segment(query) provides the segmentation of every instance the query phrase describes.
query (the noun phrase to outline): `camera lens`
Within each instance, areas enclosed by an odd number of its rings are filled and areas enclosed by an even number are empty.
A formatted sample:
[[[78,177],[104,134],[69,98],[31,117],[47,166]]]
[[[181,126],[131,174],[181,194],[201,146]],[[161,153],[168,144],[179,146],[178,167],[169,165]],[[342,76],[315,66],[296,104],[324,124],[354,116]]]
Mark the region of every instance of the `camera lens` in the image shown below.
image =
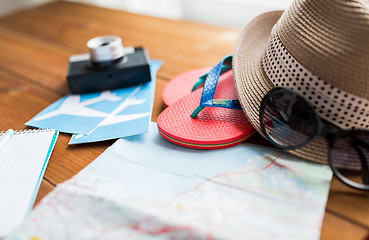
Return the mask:
[[[123,58],[124,54],[124,49],[122,43],[121,38],[114,36],[101,36],[90,39],[87,44],[89,50],[91,63],[95,66],[105,66],[110,65],[114,63],[120,62]]]

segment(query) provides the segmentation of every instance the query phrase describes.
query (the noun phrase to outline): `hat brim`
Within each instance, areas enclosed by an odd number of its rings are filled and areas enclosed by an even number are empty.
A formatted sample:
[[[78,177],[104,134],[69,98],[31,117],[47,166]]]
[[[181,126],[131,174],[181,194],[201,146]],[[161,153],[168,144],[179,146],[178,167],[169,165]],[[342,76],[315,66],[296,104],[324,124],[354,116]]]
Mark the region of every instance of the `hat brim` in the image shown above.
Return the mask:
[[[265,74],[261,62],[262,57],[273,27],[284,12],[282,11],[271,11],[263,14],[255,18],[248,24],[244,27],[239,36],[233,54],[233,64],[235,87],[243,110],[251,123],[259,133],[265,137],[261,131],[259,117],[260,104],[262,99],[268,91],[274,87],[272,83]],[[315,162],[327,164],[327,145],[326,141],[323,137],[319,137],[305,146],[296,150],[289,152],[301,157]]]

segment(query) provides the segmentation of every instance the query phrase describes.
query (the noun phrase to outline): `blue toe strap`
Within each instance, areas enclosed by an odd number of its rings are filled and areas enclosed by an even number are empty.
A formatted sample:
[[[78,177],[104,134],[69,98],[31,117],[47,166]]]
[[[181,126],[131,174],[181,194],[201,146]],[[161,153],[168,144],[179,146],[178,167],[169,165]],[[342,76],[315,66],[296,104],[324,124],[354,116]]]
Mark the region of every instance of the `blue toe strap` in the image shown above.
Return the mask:
[[[218,107],[241,110],[242,109],[238,99],[230,99],[232,100],[224,99],[213,99],[216,87],[218,82],[219,76],[223,73],[222,68],[224,71],[224,66],[229,66],[230,70],[232,66],[232,55],[227,56],[210,70],[210,71],[207,75],[205,80],[199,107],[197,107],[191,115],[191,117],[196,117],[199,112],[205,107]]]
[[[200,86],[204,84],[205,80],[207,77],[209,73],[207,73],[199,77],[198,81],[194,84],[192,91],[193,91],[197,90]],[[220,75],[221,75],[226,72],[232,69],[232,65],[223,65],[222,64],[221,69]]]

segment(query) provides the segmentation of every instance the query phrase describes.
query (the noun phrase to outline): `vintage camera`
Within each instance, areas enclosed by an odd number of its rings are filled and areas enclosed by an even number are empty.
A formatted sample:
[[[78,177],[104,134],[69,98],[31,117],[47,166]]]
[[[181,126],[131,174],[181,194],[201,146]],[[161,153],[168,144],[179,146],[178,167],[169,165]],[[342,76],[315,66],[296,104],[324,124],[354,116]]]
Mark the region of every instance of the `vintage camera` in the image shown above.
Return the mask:
[[[88,41],[87,45],[89,49],[89,53],[70,56],[67,75],[67,79],[70,91],[72,94],[93,92],[132,86],[151,81],[149,62],[149,58],[146,50],[142,47],[128,47],[124,48],[120,38],[116,36],[99,36]]]

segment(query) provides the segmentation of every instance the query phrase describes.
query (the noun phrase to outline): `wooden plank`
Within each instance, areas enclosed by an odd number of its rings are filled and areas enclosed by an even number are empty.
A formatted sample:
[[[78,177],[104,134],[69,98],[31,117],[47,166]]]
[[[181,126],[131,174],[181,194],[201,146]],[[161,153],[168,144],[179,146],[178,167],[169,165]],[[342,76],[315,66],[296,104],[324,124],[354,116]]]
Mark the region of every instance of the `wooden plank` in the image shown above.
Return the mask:
[[[96,7],[66,2],[57,2],[34,9],[19,12],[0,19],[0,25],[7,26],[17,29],[50,41],[59,43],[81,52],[87,52],[86,42],[93,37],[101,35],[117,35],[123,38],[123,45],[146,46],[151,57],[164,60],[164,65],[159,76],[170,78],[186,70],[214,65],[224,56],[232,52],[239,31],[224,28],[202,25],[189,22],[168,20],[112,10],[104,10]]]
[[[13,72],[18,74],[19,77],[31,81],[64,95],[69,92],[66,80],[66,75],[69,56],[73,53],[59,45],[51,43],[29,35],[0,26],[0,44],[1,48],[0,55],[0,66]]]
[[[0,124],[0,129],[5,129],[9,128],[18,129],[23,129],[25,126],[25,122],[32,118],[36,114],[42,110],[51,103],[58,99],[61,96],[56,94],[33,85],[33,84],[22,80],[16,76],[10,74],[2,71],[0,71],[0,106],[2,117]]]
[[[43,179],[41,183],[39,191],[34,204],[34,208],[41,200],[41,199],[54,189],[55,187],[54,185],[44,179]]]
[[[153,111],[152,115],[151,120],[152,121],[156,122],[156,120],[159,115],[166,107],[162,100],[162,92],[164,88],[167,83],[167,81],[160,78],[158,78],[156,82],[156,86],[154,100]]]
[[[355,190],[347,186],[340,182],[337,178],[333,178],[327,205],[327,208],[329,211],[358,223],[364,226],[369,230],[369,219],[368,215],[369,211],[369,193],[363,191]]]
[[[97,35],[108,34],[122,35],[125,45],[144,45],[148,47],[151,57],[164,60],[164,65],[159,74],[153,114],[152,118],[155,122],[158,115],[164,108],[161,98],[161,92],[167,81],[175,75],[189,69],[212,65],[224,55],[231,52],[237,35],[237,31],[201,25],[180,21],[171,21],[116,11],[100,9],[93,7],[63,2],[57,2],[32,10],[25,11],[0,19],[0,42],[2,51],[0,51],[0,107],[6,113],[0,125],[3,129],[10,128],[24,128],[24,123],[52,102],[68,92],[64,77],[66,72],[67,60],[70,54],[86,51],[85,44],[88,39]],[[351,194],[352,190],[344,189],[334,179],[327,207],[332,214],[328,213],[324,222],[322,239],[332,239],[336,236],[346,236],[340,229],[346,229],[350,235],[355,236],[355,231],[362,228],[358,227],[356,223],[366,227],[368,223],[365,217],[369,211],[367,207],[368,198],[360,194]],[[70,136],[62,133],[59,138],[45,175],[46,179],[55,184],[62,182],[74,175],[98,156],[108,146],[114,141],[76,146],[67,146]],[[49,191],[49,185],[43,183],[40,195]],[[336,235],[332,231],[336,228],[342,233]],[[351,226],[345,228],[347,224]]]
[[[355,239],[366,240],[369,234],[368,229],[366,229],[339,217],[335,216],[335,215],[330,213],[326,213],[324,219],[322,227],[321,236],[321,240],[351,240]]]

